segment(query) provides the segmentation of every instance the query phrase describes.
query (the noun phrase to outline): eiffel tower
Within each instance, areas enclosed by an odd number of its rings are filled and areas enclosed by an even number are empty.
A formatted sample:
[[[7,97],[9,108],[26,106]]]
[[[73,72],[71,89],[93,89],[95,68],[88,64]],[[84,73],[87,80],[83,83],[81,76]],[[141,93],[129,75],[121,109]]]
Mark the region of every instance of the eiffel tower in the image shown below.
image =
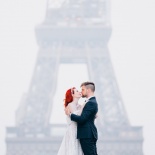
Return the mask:
[[[131,126],[126,113],[116,81],[107,46],[111,35],[111,29],[109,13],[109,0],[49,0],[47,3],[46,17],[43,23],[37,26],[35,30],[36,34],[37,42],[40,48],[30,86],[28,92],[23,97],[16,113],[16,127],[7,127],[6,139],[7,149],[6,155],[56,155],[61,142],[62,138],[59,134],[54,134],[65,130],[66,125],[62,124],[50,124],[49,119],[52,112],[53,97],[55,93],[58,69],[60,63],[85,63],[87,66],[90,80],[96,84],[96,96],[98,101],[100,117],[97,120],[97,125],[99,134],[98,147],[98,155],[143,155],[142,145],[143,145],[142,127]]]

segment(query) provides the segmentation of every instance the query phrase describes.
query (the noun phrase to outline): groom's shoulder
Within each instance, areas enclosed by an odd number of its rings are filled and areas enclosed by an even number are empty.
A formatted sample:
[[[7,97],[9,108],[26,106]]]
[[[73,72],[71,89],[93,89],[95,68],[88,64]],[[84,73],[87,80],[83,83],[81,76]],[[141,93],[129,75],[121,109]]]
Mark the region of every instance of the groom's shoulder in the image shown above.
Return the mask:
[[[93,105],[97,103],[95,98],[90,99],[87,103],[87,104],[91,105],[92,104]]]
[[[96,97],[92,97],[88,100],[91,102],[96,102]]]

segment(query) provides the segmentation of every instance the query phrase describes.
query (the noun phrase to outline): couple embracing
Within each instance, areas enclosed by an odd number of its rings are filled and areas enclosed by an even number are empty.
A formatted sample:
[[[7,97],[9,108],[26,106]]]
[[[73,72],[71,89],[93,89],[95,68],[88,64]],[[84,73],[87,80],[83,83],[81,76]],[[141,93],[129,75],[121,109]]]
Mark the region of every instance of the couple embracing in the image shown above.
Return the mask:
[[[67,130],[64,136],[60,147],[57,155],[97,155],[97,150],[96,143],[98,138],[97,129],[94,123],[95,120],[97,116],[98,109],[98,105],[96,99],[94,95],[95,89],[95,84],[92,82],[85,82],[81,84],[81,92],[80,92],[74,87],[68,90],[67,91],[65,97],[65,102],[64,104],[65,108],[65,112],[67,116],[67,121],[68,125]],[[82,97],[86,97],[86,102],[82,105],[78,104],[78,100]]]

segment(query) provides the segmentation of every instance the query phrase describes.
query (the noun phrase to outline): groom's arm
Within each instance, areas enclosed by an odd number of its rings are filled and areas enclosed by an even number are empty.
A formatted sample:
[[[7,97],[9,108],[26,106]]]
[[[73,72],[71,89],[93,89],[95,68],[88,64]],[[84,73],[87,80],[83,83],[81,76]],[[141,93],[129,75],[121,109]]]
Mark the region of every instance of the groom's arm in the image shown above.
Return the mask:
[[[94,115],[94,117],[97,110],[97,104],[91,103],[93,102],[88,102],[86,106],[83,110],[81,116],[75,115],[76,114],[71,114],[71,120],[81,124],[85,123],[91,116],[92,115]]]

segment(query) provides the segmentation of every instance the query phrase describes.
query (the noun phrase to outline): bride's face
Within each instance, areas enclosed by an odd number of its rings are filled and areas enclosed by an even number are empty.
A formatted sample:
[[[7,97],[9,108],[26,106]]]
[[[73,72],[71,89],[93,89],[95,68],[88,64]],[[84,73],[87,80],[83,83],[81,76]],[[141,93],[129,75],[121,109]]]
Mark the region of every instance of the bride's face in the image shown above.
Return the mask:
[[[80,98],[81,96],[81,92],[80,92],[76,89],[74,89],[74,92],[73,97],[76,98]]]

